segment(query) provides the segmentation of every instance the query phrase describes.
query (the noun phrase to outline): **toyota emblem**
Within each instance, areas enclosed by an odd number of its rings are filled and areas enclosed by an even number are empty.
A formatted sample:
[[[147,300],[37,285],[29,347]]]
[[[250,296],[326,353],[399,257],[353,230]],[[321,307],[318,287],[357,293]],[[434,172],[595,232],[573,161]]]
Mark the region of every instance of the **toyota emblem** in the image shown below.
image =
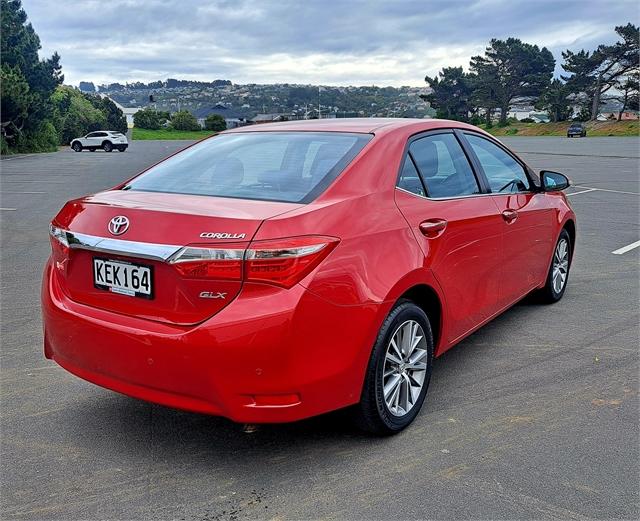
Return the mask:
[[[108,228],[109,232],[114,235],[121,235],[127,231],[129,227],[129,221],[127,217],[123,216],[116,216],[109,221]]]

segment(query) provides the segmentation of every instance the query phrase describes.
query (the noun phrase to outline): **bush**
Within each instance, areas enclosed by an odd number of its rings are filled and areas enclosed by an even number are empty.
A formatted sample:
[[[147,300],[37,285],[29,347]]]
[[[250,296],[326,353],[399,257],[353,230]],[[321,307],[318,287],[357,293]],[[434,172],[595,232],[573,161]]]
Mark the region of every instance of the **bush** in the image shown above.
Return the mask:
[[[505,121],[499,121],[496,126],[500,128],[503,128],[508,126],[511,124],[509,120]]]
[[[35,130],[28,130],[22,133],[17,137],[15,150],[20,153],[41,152],[49,152],[56,151],[59,143],[59,138],[55,126],[49,121],[45,121]]]
[[[217,114],[210,114],[205,120],[205,129],[215,131],[223,131],[227,128],[225,119],[221,115]]]
[[[187,131],[202,130],[195,116],[188,111],[184,110],[185,111],[179,111],[173,114],[171,120],[171,126],[176,130],[183,130]]]
[[[4,136],[0,136],[0,155],[5,155],[9,153],[9,148]]]
[[[508,129],[505,133],[505,135],[514,135],[518,134],[518,129],[516,128],[510,128],[512,129]]]
[[[156,130],[160,129],[165,121],[164,115],[151,108],[146,108],[135,113],[133,117],[135,127],[152,130]]]

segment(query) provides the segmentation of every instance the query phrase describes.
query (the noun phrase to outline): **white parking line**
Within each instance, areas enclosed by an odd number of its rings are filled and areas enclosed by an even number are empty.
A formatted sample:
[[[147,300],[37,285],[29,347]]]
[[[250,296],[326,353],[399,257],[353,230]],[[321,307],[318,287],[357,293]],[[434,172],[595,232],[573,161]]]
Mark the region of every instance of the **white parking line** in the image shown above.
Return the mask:
[[[577,188],[581,188],[599,191],[607,192],[624,194],[640,196],[640,193],[627,191],[623,191],[610,189],[600,188],[596,188],[580,185],[573,185]]]
[[[15,211],[18,209],[14,208],[0,208],[0,211]]]
[[[611,253],[618,255],[621,255],[636,248],[640,247],[640,240],[635,242],[616,250]]]
[[[576,192],[565,194],[568,196],[572,196],[590,192],[595,191],[598,189],[592,188],[590,189],[584,190]]]

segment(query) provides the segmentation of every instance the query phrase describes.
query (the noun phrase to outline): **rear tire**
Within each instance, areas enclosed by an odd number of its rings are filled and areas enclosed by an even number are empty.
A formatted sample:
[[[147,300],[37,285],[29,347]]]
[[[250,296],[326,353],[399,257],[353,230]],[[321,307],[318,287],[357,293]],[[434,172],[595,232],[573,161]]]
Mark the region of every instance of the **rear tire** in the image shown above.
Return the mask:
[[[78,142],[74,142],[73,144],[72,142],[71,148],[76,152],[81,152],[83,148],[81,144]]]
[[[106,152],[112,152],[113,148],[113,146],[111,142],[105,141],[102,145],[103,150]]]
[[[117,151],[121,152],[125,152],[127,147],[125,146],[120,146],[116,148],[119,150]]]
[[[433,347],[433,337],[429,319],[423,310],[410,301],[402,299],[391,311],[383,323],[373,348],[367,369],[360,403],[356,407],[356,424],[363,430],[378,435],[390,435],[400,432],[412,422],[420,411],[426,395],[432,371]]]
[[[542,303],[551,304],[560,300],[563,296],[567,286],[572,255],[572,249],[570,236],[565,228],[561,232],[555,247],[545,286],[538,293]]]

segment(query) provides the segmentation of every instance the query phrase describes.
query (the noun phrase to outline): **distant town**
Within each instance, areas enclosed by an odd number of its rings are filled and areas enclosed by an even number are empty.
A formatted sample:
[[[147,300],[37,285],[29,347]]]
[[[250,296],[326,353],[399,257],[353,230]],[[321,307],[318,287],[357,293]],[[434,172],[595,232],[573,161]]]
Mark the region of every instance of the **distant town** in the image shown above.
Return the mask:
[[[435,117],[436,111],[421,97],[429,93],[430,89],[426,87],[326,86],[291,84],[235,84],[228,80],[216,80],[208,82],[168,79],[147,83],[137,82],[124,84],[116,83],[96,86],[91,82],[80,82],[80,90],[87,93],[97,93],[107,96],[123,107],[125,115],[129,116],[136,109],[150,107],[171,113],[182,110],[188,110],[201,121],[213,113],[221,115],[227,122],[228,126],[234,126],[234,120],[250,122],[276,121],[283,119],[301,119],[343,117]]]

